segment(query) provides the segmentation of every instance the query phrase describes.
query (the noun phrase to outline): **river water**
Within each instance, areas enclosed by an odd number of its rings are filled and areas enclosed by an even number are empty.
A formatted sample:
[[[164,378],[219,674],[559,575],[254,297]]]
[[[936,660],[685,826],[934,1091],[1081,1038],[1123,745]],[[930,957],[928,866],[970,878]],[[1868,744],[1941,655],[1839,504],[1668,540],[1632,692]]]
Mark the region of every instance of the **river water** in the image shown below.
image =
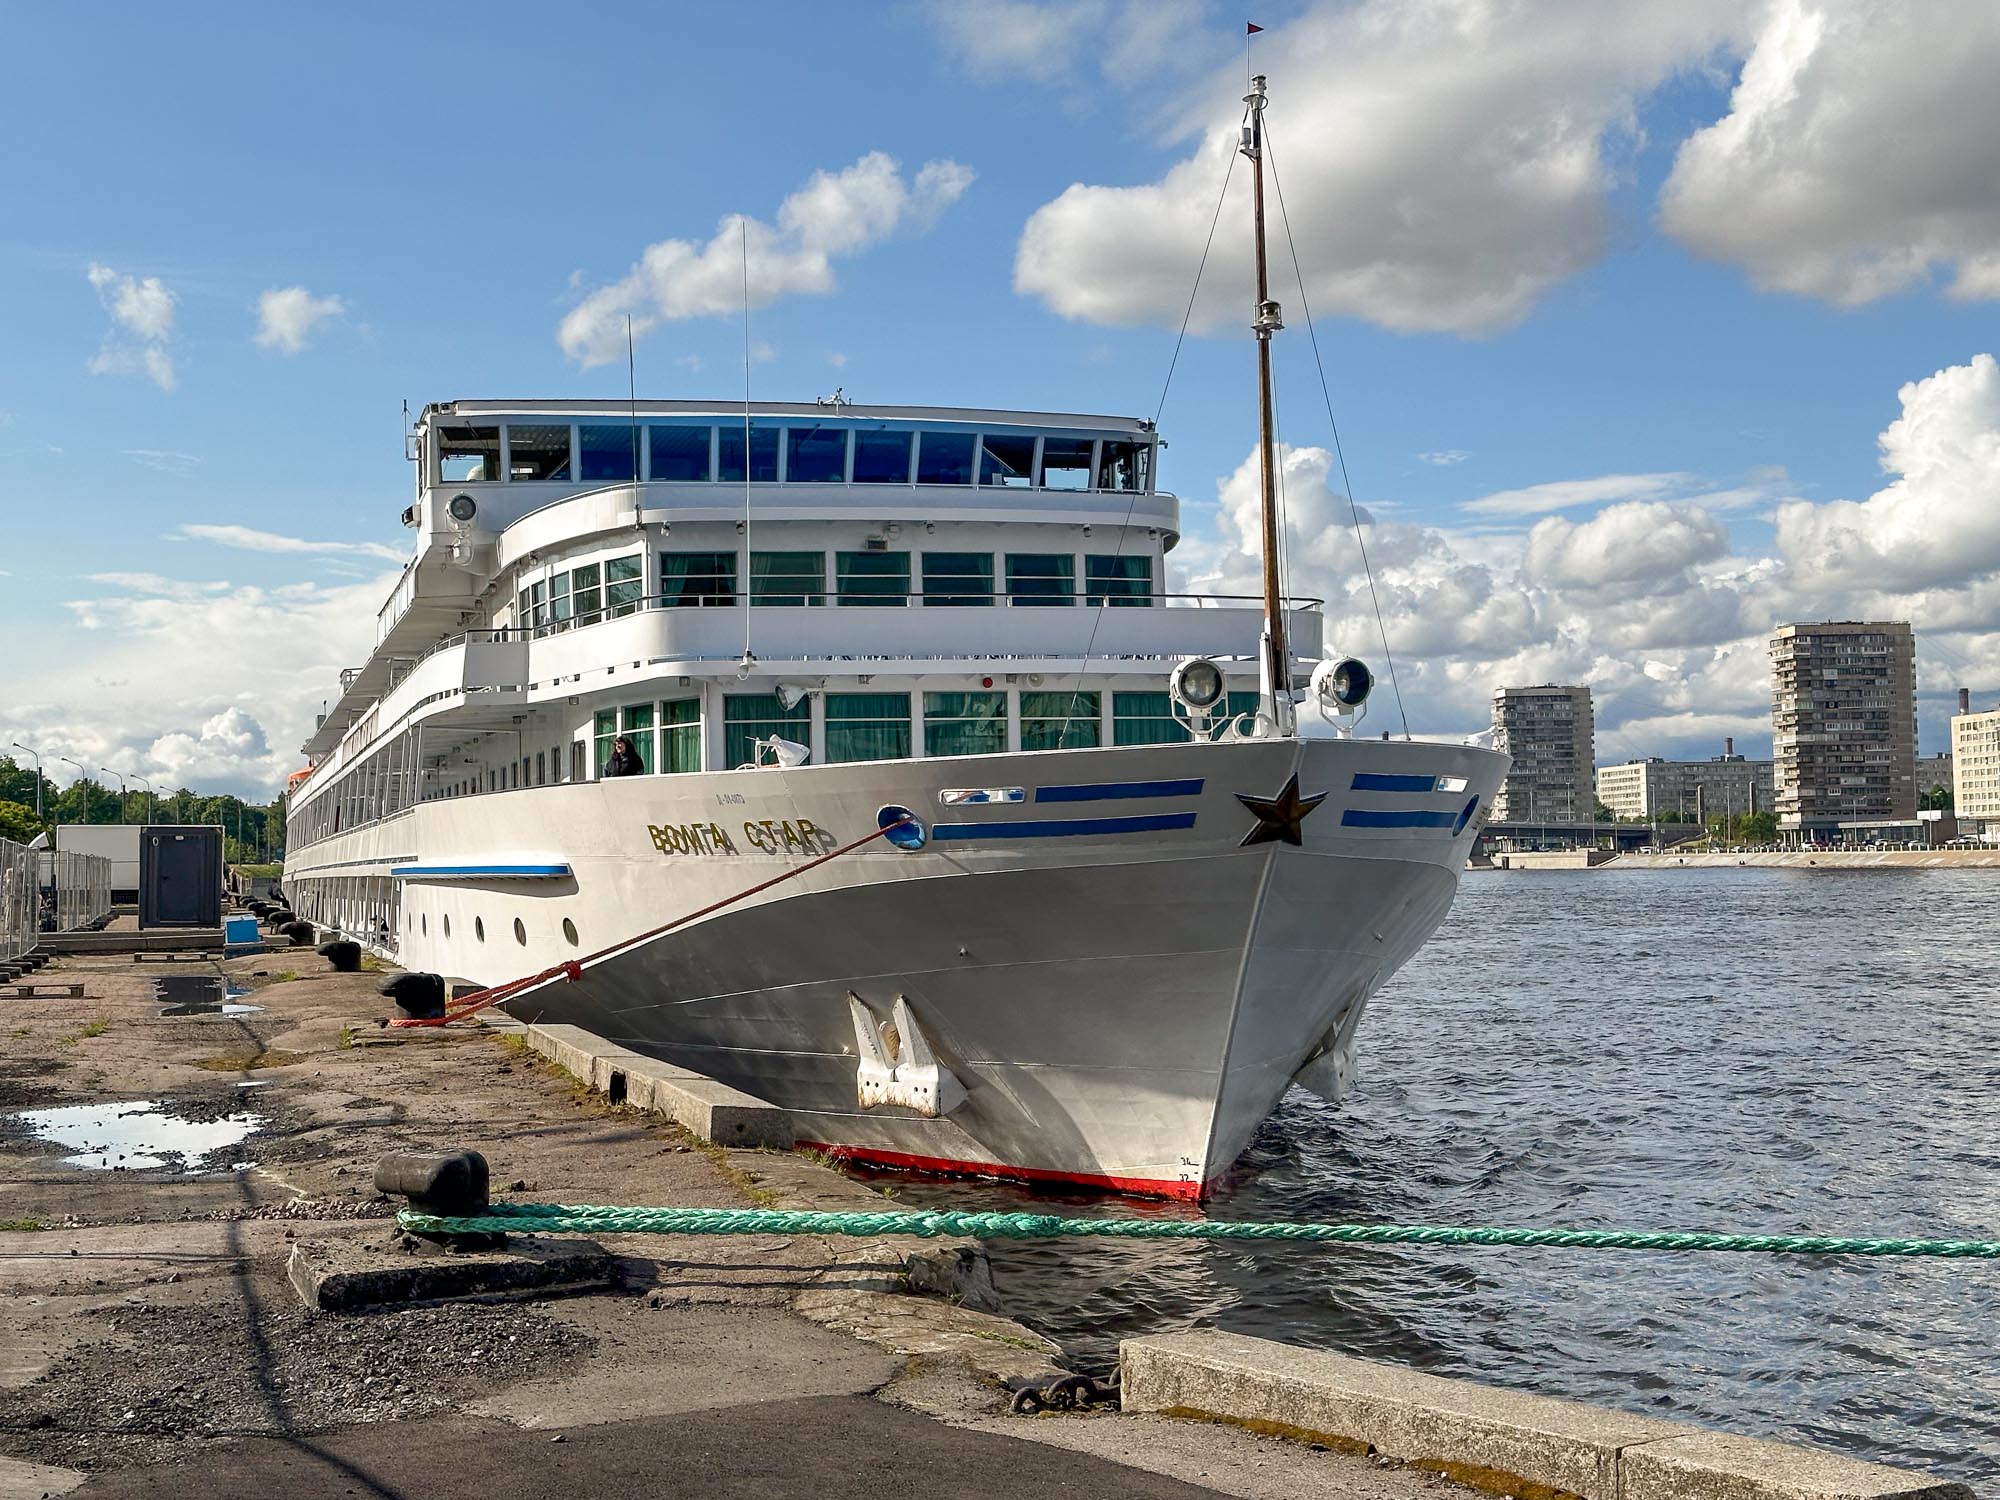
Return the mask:
[[[1469,873],[1445,928],[1372,1002],[1362,1025],[1359,1084],[1337,1110],[1294,1089],[1206,1210],[1211,1217],[2000,1238],[2000,871],[1733,871]],[[2000,1262],[1797,1259],[1754,1255],[1081,1241],[992,1245],[995,1284],[1011,1313],[1061,1343],[1084,1369],[1109,1365],[1121,1335],[1211,1326],[1938,1471],[1974,1483],[2000,1481]],[[991,1184],[910,1184],[898,1189],[904,1204],[1049,1209],[1064,1199]],[[1112,1204],[1082,1211],[1186,1212]]]

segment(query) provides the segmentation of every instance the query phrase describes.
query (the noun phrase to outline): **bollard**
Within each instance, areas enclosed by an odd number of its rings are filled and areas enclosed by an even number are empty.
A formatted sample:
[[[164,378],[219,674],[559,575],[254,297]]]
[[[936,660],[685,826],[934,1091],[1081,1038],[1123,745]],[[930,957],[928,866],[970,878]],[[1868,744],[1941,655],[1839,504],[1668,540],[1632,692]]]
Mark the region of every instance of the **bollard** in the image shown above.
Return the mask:
[[[266,924],[275,928],[280,927],[287,923],[297,920],[296,914],[289,909],[277,908],[266,912],[262,919]]]
[[[442,1017],[446,1010],[446,991],[444,979],[435,973],[412,972],[397,975],[379,987],[382,995],[393,1000],[408,1016],[418,1019],[434,1019]]]
[[[359,972],[361,965],[361,948],[357,942],[345,939],[334,939],[319,946],[318,951],[329,963],[333,971],[343,973]]]
[[[316,928],[309,922],[293,919],[278,925],[276,929],[278,934],[289,939],[292,947],[311,945],[316,935]]]
[[[375,1175],[375,1188],[382,1193],[406,1198],[412,1211],[444,1217],[470,1217],[484,1214],[489,1206],[489,1169],[484,1156],[476,1151],[445,1153],[402,1151],[389,1153],[379,1160]],[[505,1234],[444,1234],[420,1236],[454,1248],[492,1248],[505,1243]]]

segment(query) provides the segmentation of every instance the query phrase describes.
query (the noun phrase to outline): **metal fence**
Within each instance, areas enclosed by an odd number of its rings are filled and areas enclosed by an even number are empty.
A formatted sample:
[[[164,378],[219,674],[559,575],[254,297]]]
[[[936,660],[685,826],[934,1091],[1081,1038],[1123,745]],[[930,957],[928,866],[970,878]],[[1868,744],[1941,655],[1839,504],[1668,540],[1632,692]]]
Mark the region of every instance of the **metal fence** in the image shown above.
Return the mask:
[[[0,840],[0,964],[21,956],[35,948],[40,933],[77,930],[90,926],[111,912],[111,861],[105,857],[56,851],[35,851],[12,841]]]

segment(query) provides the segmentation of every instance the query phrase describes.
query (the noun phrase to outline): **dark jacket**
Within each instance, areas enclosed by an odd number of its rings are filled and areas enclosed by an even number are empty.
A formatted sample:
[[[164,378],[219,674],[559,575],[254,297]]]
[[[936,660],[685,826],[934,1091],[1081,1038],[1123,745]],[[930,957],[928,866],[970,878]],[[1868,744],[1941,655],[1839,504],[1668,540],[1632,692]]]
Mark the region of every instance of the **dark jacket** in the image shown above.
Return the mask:
[[[624,751],[614,751],[607,760],[604,772],[605,777],[619,777],[643,774],[644,768],[636,752]]]

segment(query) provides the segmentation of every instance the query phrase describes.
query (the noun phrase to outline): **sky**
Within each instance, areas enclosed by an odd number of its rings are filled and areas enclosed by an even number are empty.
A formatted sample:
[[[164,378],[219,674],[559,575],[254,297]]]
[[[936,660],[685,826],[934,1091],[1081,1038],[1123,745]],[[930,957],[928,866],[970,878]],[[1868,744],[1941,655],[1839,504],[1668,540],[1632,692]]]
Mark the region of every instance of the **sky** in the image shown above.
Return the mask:
[[[1496,686],[1554,681],[1592,685],[1600,760],[1769,750],[1769,634],[1790,619],[1909,618],[1918,630],[1920,747],[1943,750],[1954,690],[2000,699],[2000,9],[1988,0],[1331,0],[1236,9],[1194,0],[911,0],[865,6],[595,7],[584,20],[505,2],[412,25],[379,8],[20,6],[7,13],[9,189],[0,202],[0,739],[37,747],[58,782],[99,769],[260,798],[276,792],[339,669],[366,658],[375,610],[406,551],[403,405],[461,398],[624,396],[624,318],[635,319],[640,396],[740,398],[744,380],[740,244],[751,245],[750,381],[757,397],[1159,414],[1185,536],[1170,560],[1174,588],[1255,590],[1256,421],[1246,172],[1231,152],[1249,60],[1269,77],[1278,381],[1289,589],[1327,599],[1329,644],[1381,666],[1385,633],[1411,729],[1423,735],[1481,730]]]

